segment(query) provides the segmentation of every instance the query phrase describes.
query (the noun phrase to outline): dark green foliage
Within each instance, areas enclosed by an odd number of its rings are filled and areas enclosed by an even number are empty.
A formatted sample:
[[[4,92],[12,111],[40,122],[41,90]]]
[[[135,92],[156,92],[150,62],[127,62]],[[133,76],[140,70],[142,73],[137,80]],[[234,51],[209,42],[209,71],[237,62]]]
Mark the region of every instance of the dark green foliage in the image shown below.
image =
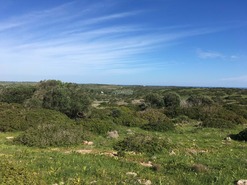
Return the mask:
[[[187,115],[183,112],[186,110],[187,110],[187,109],[179,107],[175,107],[177,108],[166,108],[164,109],[164,113],[167,117],[171,118],[175,118],[179,116],[180,115]]]
[[[16,184],[22,185],[26,185],[30,184],[35,185],[39,185],[46,184],[41,180],[41,176],[37,173],[31,171],[23,167],[24,166],[20,167],[20,165],[16,162],[10,161],[10,160],[1,156],[0,165],[0,184],[3,185],[12,185]]]
[[[83,128],[86,130],[96,134],[104,135],[109,131],[115,130],[116,128],[116,126],[112,121],[108,120],[92,119],[87,119],[89,120],[85,120],[82,122],[79,123],[83,126]]]
[[[0,103],[0,131],[4,132],[17,131],[23,131],[31,127],[35,127],[39,124],[44,123],[54,123],[58,124],[66,122],[70,122],[70,119],[65,115],[59,112],[51,110],[43,109],[33,109],[29,110],[18,104],[14,104]]]
[[[87,137],[83,131],[82,127],[69,124],[42,124],[40,125],[39,125],[35,128],[31,128],[27,130],[22,134],[21,135],[14,139],[14,142],[32,147],[43,147],[58,146],[62,146],[75,145],[81,143]]]
[[[171,108],[175,108],[180,106],[180,96],[178,94],[171,92],[170,93],[166,93],[163,97],[165,107]]]
[[[135,111],[130,109],[130,108],[122,106],[123,107],[115,108],[113,109],[111,115],[113,119],[113,122],[119,125],[127,126],[131,127],[135,127],[138,126],[143,125],[143,120],[136,116],[136,115]]]
[[[50,89],[54,87],[61,87],[63,84],[64,83],[59,80],[43,80],[45,81],[40,81],[39,84],[38,83],[40,89]]]
[[[91,103],[88,95],[83,88],[76,84],[66,83],[62,83],[61,81],[53,80],[49,80],[45,81],[42,81],[36,85],[12,85],[0,87],[0,101],[2,102],[23,104],[26,108],[41,108],[41,107],[45,108],[59,111],[65,114],[71,118],[86,117],[86,114],[89,110]]]
[[[151,93],[145,96],[145,101],[151,105],[151,107],[156,107],[160,108],[160,107],[164,106],[164,104],[163,100],[158,94],[154,93]]]
[[[121,110],[117,109],[113,109],[111,113],[111,116],[114,118],[119,118],[120,117],[122,113]]]
[[[69,112],[66,111],[70,108],[70,100],[68,90],[67,92],[65,88],[54,87],[52,90],[46,92],[43,98],[43,107],[48,109],[52,109],[65,113],[65,114]]]
[[[163,113],[161,113],[163,112],[157,109],[146,109],[146,110],[138,112],[137,115],[139,117],[144,120],[145,120],[146,123],[155,122],[160,122],[167,121],[170,119]]]
[[[209,106],[213,104],[213,102],[209,97],[200,95],[192,95],[185,101],[191,106]]]
[[[167,149],[171,147],[171,143],[170,145],[167,141],[156,136],[147,135],[143,134],[136,134],[125,138],[124,140],[117,143],[116,144],[113,148],[120,152],[129,151],[139,152],[144,153],[153,154],[162,152],[165,148]]]
[[[202,126],[204,127],[219,128],[225,128],[225,129],[229,128],[233,128],[237,125],[232,122],[224,119],[218,118],[208,118],[206,119],[202,122]]]
[[[175,130],[175,127],[173,122],[171,121],[164,121],[162,122],[153,122],[143,125],[141,128],[145,130],[152,131],[163,132],[167,131],[171,131]]]
[[[240,105],[236,104],[228,104],[224,106],[224,108],[233,112],[237,114],[237,115],[241,115],[243,118],[247,119],[247,106]]]
[[[173,119],[172,122],[175,124],[187,124],[191,122],[192,121],[194,120],[192,120],[187,116],[183,115],[179,115],[179,116]]]
[[[173,111],[174,112],[167,110],[165,113],[165,114],[170,115],[172,115],[173,118],[177,117],[181,115],[184,115],[191,119],[199,120],[200,121],[205,119],[209,116],[207,115],[210,115],[212,111],[213,113],[213,108],[196,107],[188,107],[184,108],[185,107],[181,108],[178,108]]]
[[[106,109],[106,108],[104,109],[93,109],[92,108],[91,113],[89,117],[91,119],[97,119],[106,120],[110,120],[112,112],[112,110],[110,109]]]
[[[85,112],[87,112],[90,104],[90,100],[89,99],[81,90],[77,89],[69,89],[65,86],[61,86],[63,87],[54,87],[50,90],[45,93],[43,97],[43,106],[44,108],[53,109],[61,112],[67,115],[72,118],[80,117],[84,117],[85,116]]]
[[[231,122],[236,125],[240,124],[244,124],[247,122],[246,121],[242,116],[235,113],[236,112],[231,111],[219,106],[197,106],[193,107],[187,107],[179,108],[171,110],[167,109],[166,108],[165,113],[168,117],[175,118],[181,115],[184,115],[191,119],[197,120],[200,121],[208,120],[212,118],[215,119],[225,120],[227,122]]]
[[[1,102],[12,103],[19,103],[21,104],[26,100],[32,97],[33,94],[36,89],[36,87],[32,85],[12,85],[14,86],[10,86],[3,88],[2,92],[0,94],[0,100]]]

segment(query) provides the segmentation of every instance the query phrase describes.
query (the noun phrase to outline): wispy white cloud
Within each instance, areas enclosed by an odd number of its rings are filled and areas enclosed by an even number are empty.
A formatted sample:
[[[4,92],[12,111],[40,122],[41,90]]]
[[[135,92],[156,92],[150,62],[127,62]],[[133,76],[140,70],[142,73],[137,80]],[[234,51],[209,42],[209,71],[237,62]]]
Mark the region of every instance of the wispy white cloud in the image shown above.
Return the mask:
[[[241,75],[243,76],[230,77],[221,79],[221,81],[231,82],[240,83],[246,83],[245,86],[247,85],[247,75]]]
[[[165,46],[173,45],[173,43],[185,38],[212,33],[220,31],[220,29],[210,28],[195,28],[180,26],[162,30],[151,30],[143,25],[126,23],[121,23],[121,20],[134,17],[144,13],[143,11],[135,11],[116,13],[110,11],[101,12],[102,4],[94,4],[81,9],[75,7],[75,1],[47,10],[32,12],[16,17],[12,17],[7,20],[0,21],[0,64],[5,67],[0,68],[0,74],[18,74],[16,73],[32,74],[43,73],[48,74],[61,73],[78,75],[89,70],[99,71],[103,70],[114,73],[118,72],[125,73],[124,70],[130,72],[136,73],[138,69],[144,71],[160,61],[158,60],[143,66],[142,64],[147,62],[146,56],[152,51]],[[219,58],[224,56],[218,53],[199,50],[198,55],[202,58]],[[137,56],[143,55],[143,58]],[[110,22],[115,24],[108,24]]]
[[[221,53],[213,51],[204,51],[200,49],[197,49],[196,54],[197,52],[198,57],[204,59],[209,59],[222,58],[226,58],[224,57],[226,56]]]

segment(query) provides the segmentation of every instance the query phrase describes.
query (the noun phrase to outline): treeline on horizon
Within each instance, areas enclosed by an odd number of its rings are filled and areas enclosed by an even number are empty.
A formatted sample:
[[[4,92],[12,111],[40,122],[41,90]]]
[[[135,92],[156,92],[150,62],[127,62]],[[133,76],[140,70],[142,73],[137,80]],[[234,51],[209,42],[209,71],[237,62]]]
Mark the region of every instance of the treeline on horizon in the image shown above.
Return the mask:
[[[126,86],[120,86],[66,83],[56,80],[45,80],[38,83],[4,83],[0,84],[0,131],[4,132],[13,131],[26,131],[17,140],[23,144],[43,146],[51,145],[65,145],[69,143],[60,142],[50,143],[40,143],[36,140],[32,142],[31,133],[39,130],[39,133],[60,132],[60,137],[71,137],[71,144],[81,142],[89,133],[105,135],[109,131],[116,129],[118,126],[139,127],[144,130],[163,132],[176,130],[176,125],[192,123],[199,127],[204,127],[226,129],[235,127],[238,125],[243,125],[247,123],[247,90],[230,88],[195,88],[173,87]],[[68,131],[66,136],[61,136],[62,128]],[[84,135],[82,137],[76,130],[83,130]],[[240,138],[236,136],[235,139],[243,140],[247,140],[244,136]],[[78,137],[72,139],[72,133]]]

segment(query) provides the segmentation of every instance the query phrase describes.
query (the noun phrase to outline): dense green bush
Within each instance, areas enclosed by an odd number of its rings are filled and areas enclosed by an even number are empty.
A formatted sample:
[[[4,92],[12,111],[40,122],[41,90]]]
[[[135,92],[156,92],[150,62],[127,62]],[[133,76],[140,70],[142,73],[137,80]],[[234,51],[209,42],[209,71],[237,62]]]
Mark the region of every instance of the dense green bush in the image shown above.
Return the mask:
[[[116,129],[116,125],[111,121],[109,120],[93,119],[86,119],[88,120],[84,120],[81,122],[80,123],[83,127],[86,130],[96,134],[104,135],[109,131],[115,130]]]
[[[144,99],[145,99],[146,102],[150,104],[151,107],[155,107],[160,108],[164,106],[164,102],[161,96],[155,93],[150,93],[146,95]]]
[[[3,185],[15,185],[13,184],[26,185],[30,184],[35,185],[40,185],[45,184],[41,179],[40,175],[37,173],[31,171],[22,166],[21,166],[16,162],[11,161],[8,159],[1,156],[0,165],[0,184]]]
[[[80,89],[74,88],[76,89],[68,89],[65,84],[64,86],[54,87],[49,90],[47,90],[43,97],[43,103],[42,105],[44,108],[56,110],[61,112],[65,114],[71,118],[81,117],[85,117],[85,112],[87,112],[89,108],[91,102],[88,96]]]
[[[193,121],[192,119],[191,119],[187,116],[183,115],[179,115],[179,116],[173,119],[172,120],[173,123],[176,124],[187,124]]]
[[[204,127],[219,128],[233,128],[237,125],[232,122],[224,119],[218,118],[208,118],[206,119],[202,122],[202,126]]]
[[[51,123],[58,124],[67,122],[71,122],[71,120],[65,115],[59,112],[51,110],[45,109],[28,109],[18,104],[14,104],[0,103],[0,131],[4,132],[17,131],[23,131],[31,127],[35,127],[39,124],[46,123]]]
[[[91,114],[90,114],[89,118],[94,119],[108,120],[111,119],[112,110],[110,109],[105,108],[103,109],[99,109],[95,108],[91,110]]]
[[[233,112],[237,114],[238,115],[242,116],[243,118],[247,119],[247,106],[245,106],[237,104],[228,104],[224,105],[224,108]]]
[[[191,95],[186,101],[188,105],[193,106],[211,106],[213,103],[213,99],[212,101],[209,97],[200,95]]]
[[[135,111],[130,109],[130,108],[122,106],[123,107],[115,108],[113,109],[111,115],[113,122],[119,125],[127,126],[132,127],[137,127],[143,125],[143,119],[137,116]]]
[[[165,121],[167,122],[162,121],[164,122],[151,122],[142,126],[141,128],[145,130],[154,131],[160,132],[171,131],[175,130],[175,127],[173,122],[171,121]]]
[[[118,151],[119,152],[131,151],[144,153],[151,154],[159,153],[163,151],[163,149],[169,149],[172,145],[167,141],[156,136],[147,135],[143,134],[136,134],[125,138],[125,139],[115,144],[114,149]]]
[[[171,108],[175,108],[180,106],[180,96],[176,93],[170,92],[165,94],[164,93],[163,99],[165,107]]]
[[[42,147],[59,146],[63,146],[74,145],[84,142],[82,141],[88,137],[87,133],[84,132],[81,126],[77,126],[69,124],[59,124],[61,125],[53,124],[41,124],[35,128],[31,128],[27,130],[22,134],[16,138],[15,137],[14,142],[32,147]]]
[[[30,98],[31,98],[34,93],[36,89],[37,88],[33,85],[13,85],[3,88],[3,89],[0,94],[0,100],[1,102],[12,103],[17,103],[21,104],[26,100]]]
[[[144,120],[145,120],[146,123],[155,122],[159,122],[168,121],[169,119],[166,115],[159,110],[157,109],[146,109],[146,110],[138,112],[137,111],[137,116]]]

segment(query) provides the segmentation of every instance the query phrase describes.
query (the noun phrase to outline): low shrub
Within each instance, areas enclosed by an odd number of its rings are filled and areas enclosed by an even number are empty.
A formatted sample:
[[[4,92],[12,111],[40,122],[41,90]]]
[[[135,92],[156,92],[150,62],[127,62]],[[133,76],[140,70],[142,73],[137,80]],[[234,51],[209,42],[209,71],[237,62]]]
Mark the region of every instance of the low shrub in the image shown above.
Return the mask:
[[[25,108],[21,105],[17,104],[14,104],[0,103],[0,131],[4,132],[23,131],[27,130],[28,128],[35,127],[40,124],[48,123],[52,123],[57,124],[71,122],[71,120],[65,115],[57,111],[45,109],[34,109],[30,110]]]
[[[114,108],[112,111],[111,116],[113,120],[113,122],[117,124],[117,125],[121,125],[131,127],[137,127],[143,125],[143,119],[139,118],[136,114],[135,111],[130,109],[130,108],[122,106],[123,107],[118,108]]]
[[[167,131],[171,131],[175,130],[175,127],[173,122],[171,121],[168,121],[164,122],[159,122],[149,123],[142,126],[141,128],[145,130],[154,131],[163,132]]]
[[[115,144],[114,149],[121,153],[127,151],[141,152],[142,153],[153,154],[162,152],[165,147],[166,149],[171,147],[171,144],[167,141],[156,136],[147,135],[143,134],[136,134],[125,138],[125,139]]]
[[[187,124],[191,122],[192,121],[194,120],[191,120],[188,116],[182,115],[179,116],[173,119],[172,120],[174,124]]]
[[[83,127],[86,130],[96,134],[105,135],[108,131],[115,130],[116,128],[116,126],[112,121],[108,120],[93,119],[90,119],[86,120],[80,123]]]
[[[0,94],[0,101],[2,102],[13,103],[17,103],[21,104],[26,100],[30,98],[31,98],[34,93],[36,89],[36,87],[32,85],[11,85],[13,86],[9,86],[5,88],[4,88]]]
[[[202,127],[220,128],[234,128],[236,125],[232,122],[224,119],[218,118],[209,118],[205,119],[202,123]]]
[[[160,122],[169,120],[169,118],[163,113],[159,110],[157,109],[146,109],[146,110],[138,112],[137,115],[139,117],[144,120],[148,123],[153,122]]]
[[[43,147],[58,146],[62,146],[75,145],[81,143],[82,143],[83,140],[87,138],[87,134],[83,131],[81,126],[69,125],[63,124],[57,125],[59,124],[41,124],[35,128],[31,128],[27,130],[22,134],[13,140],[15,141],[13,142],[33,147]]]
[[[31,171],[24,167],[20,167],[17,163],[1,157],[0,164],[0,184],[8,185],[19,184],[31,184],[35,185],[38,184],[40,185],[45,184],[41,179],[40,175],[37,173]]]

